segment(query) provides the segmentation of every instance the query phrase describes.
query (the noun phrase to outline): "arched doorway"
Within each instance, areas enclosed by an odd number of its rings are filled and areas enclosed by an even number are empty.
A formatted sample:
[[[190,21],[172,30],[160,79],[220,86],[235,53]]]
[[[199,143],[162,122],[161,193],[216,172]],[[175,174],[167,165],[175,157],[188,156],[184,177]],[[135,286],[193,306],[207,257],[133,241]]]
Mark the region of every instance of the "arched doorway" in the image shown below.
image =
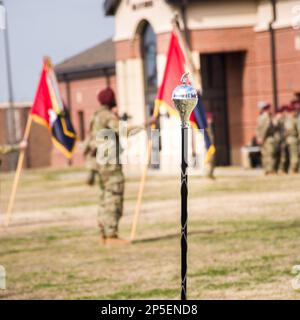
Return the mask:
[[[147,21],[145,21],[141,30],[141,53],[143,61],[144,84],[145,92],[146,116],[148,117],[152,115],[153,111],[155,98],[157,93],[157,66],[156,61],[157,49],[156,36],[152,27]]]
[[[145,98],[146,114],[146,119],[153,115],[155,100],[157,93],[157,65],[156,61],[157,53],[157,48],[156,35],[151,25],[146,21],[144,21],[141,30],[140,35],[141,43],[141,54],[143,61],[143,65]],[[153,139],[152,151],[151,156],[151,162],[150,167],[154,169],[159,169],[160,155],[160,150],[161,144],[160,137],[157,139]]]

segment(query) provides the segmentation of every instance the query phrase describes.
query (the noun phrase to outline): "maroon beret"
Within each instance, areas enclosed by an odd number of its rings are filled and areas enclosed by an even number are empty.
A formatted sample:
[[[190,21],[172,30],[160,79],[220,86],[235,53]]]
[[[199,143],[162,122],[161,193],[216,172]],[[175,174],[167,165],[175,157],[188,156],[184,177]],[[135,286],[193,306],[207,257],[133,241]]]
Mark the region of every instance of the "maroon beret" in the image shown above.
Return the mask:
[[[100,91],[98,95],[98,100],[101,105],[105,105],[109,107],[110,108],[112,108],[116,106],[116,101],[114,91],[110,88],[109,87],[105,89]]]
[[[282,112],[285,112],[289,110],[289,105],[282,105],[279,110]]]
[[[292,104],[288,106],[288,112],[292,112],[296,111],[296,109],[294,105]]]
[[[296,100],[293,100],[291,103],[291,105],[295,107],[296,110],[300,110],[300,101]]]

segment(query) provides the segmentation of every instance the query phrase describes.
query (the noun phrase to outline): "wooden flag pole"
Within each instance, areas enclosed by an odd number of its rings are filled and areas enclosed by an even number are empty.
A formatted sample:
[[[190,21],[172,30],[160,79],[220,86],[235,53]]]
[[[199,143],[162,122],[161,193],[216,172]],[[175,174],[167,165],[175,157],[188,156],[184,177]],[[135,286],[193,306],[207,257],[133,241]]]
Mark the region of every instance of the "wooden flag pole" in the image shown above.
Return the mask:
[[[153,140],[149,139],[147,149],[147,161],[142,173],[136,205],[134,215],[132,227],[131,232],[131,236],[130,238],[133,242],[136,236],[136,231],[139,218],[144,189],[148,170],[152,147],[152,141]],[[190,52],[187,48],[187,44],[183,38],[180,30],[178,24],[176,16],[173,20],[173,25],[177,34],[178,38],[184,54],[188,67],[193,75],[194,81],[196,82],[196,86],[201,90],[201,85],[199,77],[197,77],[197,70],[195,66]],[[156,112],[159,111],[155,108]],[[154,113],[155,115],[155,110]]]
[[[134,241],[136,235],[136,231],[139,218],[141,209],[141,206],[143,195],[146,179],[151,155],[152,145],[152,140],[151,137],[148,141],[147,148],[147,154],[145,166],[144,166],[141,179],[140,184],[137,201],[135,209],[132,227],[130,241]]]
[[[9,225],[15,200],[17,189],[19,182],[22,169],[26,150],[24,149],[25,150],[21,150],[19,156],[18,160],[17,167],[14,179],[12,190],[9,201],[8,207],[6,213],[4,224],[6,228]],[[29,114],[25,129],[23,140],[27,141],[28,140],[32,124],[32,116],[30,115]]]

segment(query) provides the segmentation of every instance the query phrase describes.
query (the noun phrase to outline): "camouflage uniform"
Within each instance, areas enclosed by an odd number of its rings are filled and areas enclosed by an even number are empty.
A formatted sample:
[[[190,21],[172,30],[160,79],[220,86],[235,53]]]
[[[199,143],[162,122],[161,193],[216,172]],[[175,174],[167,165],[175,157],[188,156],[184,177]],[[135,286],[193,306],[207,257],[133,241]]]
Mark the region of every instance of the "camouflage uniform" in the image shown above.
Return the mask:
[[[281,173],[286,172],[287,158],[287,151],[284,133],[284,118],[280,117],[280,118],[275,120],[273,124],[274,126],[274,134],[275,154],[275,166],[277,170]]]
[[[119,163],[118,158],[120,146],[119,139],[119,119],[111,112],[107,106],[100,106],[99,110],[94,113],[92,121],[90,136],[87,140],[86,147],[93,154],[97,153],[98,150],[106,144],[105,139],[99,138],[99,132],[104,129],[111,129],[116,135],[116,139],[114,144],[109,146],[109,152],[112,151],[116,156],[116,163],[110,163],[102,164],[96,163],[97,172],[99,173],[99,187],[100,189],[98,215],[98,223],[102,234],[104,238],[116,237],[118,234],[118,224],[122,215],[123,207],[124,183],[124,177],[121,164]],[[132,130],[138,127],[132,127],[127,130]]]
[[[297,123],[298,139],[298,160],[300,159],[300,142],[299,144],[300,138],[300,113],[299,110],[296,118]],[[300,161],[298,161],[298,167],[298,171],[300,171]]]
[[[92,136],[90,133],[89,138],[85,140],[83,150],[85,156],[85,160],[86,168],[87,168],[89,172],[88,173],[87,184],[91,186],[95,184],[96,178],[98,175],[98,170],[96,158],[96,150],[97,149],[93,150],[90,148]],[[93,126],[93,124],[95,120],[95,116],[96,114],[95,112],[91,121],[91,129]]]
[[[4,155],[12,152],[18,151],[20,149],[19,145],[15,144],[13,145],[3,145],[1,146],[0,144],[0,155]],[[2,165],[1,157],[0,159],[0,169],[1,167],[1,163]]]
[[[266,174],[275,172],[275,142],[273,134],[274,134],[274,130],[272,122],[271,115],[266,112],[262,112],[258,118],[256,130],[256,136],[261,143],[262,164]]]
[[[11,152],[18,151],[19,149],[19,145],[2,145],[4,146],[0,146],[0,155],[3,155]]]
[[[289,115],[285,118],[284,123],[284,127],[285,137],[289,159],[289,171],[294,173],[298,171],[299,157],[299,135],[296,116],[291,115]]]

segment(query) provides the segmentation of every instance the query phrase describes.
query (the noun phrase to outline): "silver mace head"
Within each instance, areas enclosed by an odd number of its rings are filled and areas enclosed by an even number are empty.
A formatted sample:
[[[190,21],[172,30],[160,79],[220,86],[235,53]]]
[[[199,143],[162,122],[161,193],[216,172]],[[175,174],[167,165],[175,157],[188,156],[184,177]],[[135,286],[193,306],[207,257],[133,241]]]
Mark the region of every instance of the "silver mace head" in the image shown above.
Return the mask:
[[[193,110],[196,106],[198,101],[198,95],[196,89],[191,86],[192,85],[187,84],[189,72],[186,73],[184,73],[181,79],[182,84],[176,87],[173,92],[172,95],[172,99],[176,108],[178,111],[181,119],[182,125],[183,127],[187,127],[189,123],[189,119],[191,114]]]

